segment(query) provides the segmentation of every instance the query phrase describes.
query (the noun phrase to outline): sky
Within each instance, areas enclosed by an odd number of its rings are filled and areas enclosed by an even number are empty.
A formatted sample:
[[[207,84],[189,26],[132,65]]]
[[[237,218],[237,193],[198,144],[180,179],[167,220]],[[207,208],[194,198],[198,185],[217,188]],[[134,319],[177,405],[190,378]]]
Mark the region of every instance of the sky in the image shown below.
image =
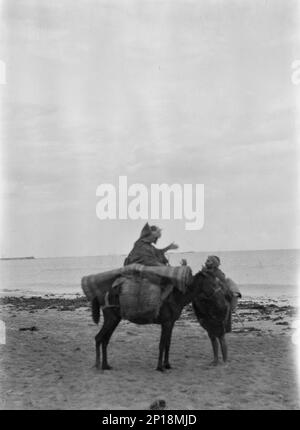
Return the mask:
[[[117,185],[119,176],[127,176],[129,184],[204,184],[204,227],[196,231],[186,231],[185,220],[148,220],[164,229],[159,245],[164,246],[173,241],[179,244],[179,251],[195,251],[299,248],[300,236],[298,189],[297,95],[300,89],[291,82],[291,66],[294,60],[300,59],[298,2],[293,0],[194,1],[186,0],[1,0],[0,58],[6,65],[6,85],[0,85],[1,147],[1,223],[0,257],[26,256],[49,257],[84,255],[127,254],[146,220],[101,220],[96,217],[97,187],[105,183]]]

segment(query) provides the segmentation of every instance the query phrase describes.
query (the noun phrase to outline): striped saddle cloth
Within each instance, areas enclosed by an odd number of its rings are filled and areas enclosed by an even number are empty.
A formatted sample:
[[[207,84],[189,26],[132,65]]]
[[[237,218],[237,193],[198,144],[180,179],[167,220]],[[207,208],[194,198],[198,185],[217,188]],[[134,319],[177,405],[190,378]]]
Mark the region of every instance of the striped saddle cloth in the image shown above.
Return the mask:
[[[118,278],[139,274],[146,278],[153,279],[153,275],[159,279],[169,281],[176,288],[183,293],[185,293],[187,286],[192,282],[192,272],[190,266],[181,266],[177,267],[165,266],[146,266],[138,264],[132,264],[121,268],[104,272],[99,274],[91,275],[83,277],[81,281],[82,290],[90,302],[95,298],[98,298],[100,303],[104,300],[105,295],[109,291],[113,284],[118,286]]]

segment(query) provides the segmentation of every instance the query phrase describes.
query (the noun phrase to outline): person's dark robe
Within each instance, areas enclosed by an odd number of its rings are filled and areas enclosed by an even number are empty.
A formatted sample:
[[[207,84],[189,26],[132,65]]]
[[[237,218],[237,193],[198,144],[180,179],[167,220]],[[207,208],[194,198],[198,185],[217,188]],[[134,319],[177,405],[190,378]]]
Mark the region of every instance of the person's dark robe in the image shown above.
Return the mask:
[[[168,265],[168,261],[165,256],[163,251],[156,248],[153,244],[153,233],[148,223],[143,227],[140,237],[134,244],[133,248],[127,257],[124,262],[124,266],[135,263],[142,264],[148,266]]]
[[[198,319],[202,327],[214,336],[219,337],[226,333],[231,332],[232,328],[232,304],[233,294],[227,284],[225,275],[218,267],[205,267],[202,268],[202,273],[209,277],[215,286],[216,294],[212,296],[210,292],[206,298],[204,291],[201,296],[197,297],[193,304]],[[219,294],[223,294],[227,304],[220,298]],[[217,292],[220,286],[223,293]]]

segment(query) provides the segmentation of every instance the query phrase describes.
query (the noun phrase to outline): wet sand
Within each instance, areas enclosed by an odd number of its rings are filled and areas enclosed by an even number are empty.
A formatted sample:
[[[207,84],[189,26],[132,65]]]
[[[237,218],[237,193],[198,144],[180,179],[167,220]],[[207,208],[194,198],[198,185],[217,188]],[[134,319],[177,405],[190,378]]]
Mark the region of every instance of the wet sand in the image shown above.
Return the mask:
[[[113,335],[109,348],[109,362],[114,368],[110,371],[97,371],[94,367],[94,337],[99,329],[92,321],[89,305],[84,297],[69,299],[50,297],[44,298],[5,297],[1,299],[1,318],[6,324],[6,345],[0,345],[0,409],[148,409],[153,402],[159,399],[165,400],[167,409],[300,409],[296,380],[294,347],[291,340],[293,332],[291,324],[295,317],[295,309],[289,305],[283,306],[273,303],[242,300],[233,321],[233,332],[227,335],[229,350],[229,362],[215,367],[209,365],[212,359],[212,350],[206,332],[199,326],[190,308],[185,309],[173,332],[170,359],[173,368],[162,373],[155,371],[157,359],[160,327],[155,325],[139,326],[123,320]]]

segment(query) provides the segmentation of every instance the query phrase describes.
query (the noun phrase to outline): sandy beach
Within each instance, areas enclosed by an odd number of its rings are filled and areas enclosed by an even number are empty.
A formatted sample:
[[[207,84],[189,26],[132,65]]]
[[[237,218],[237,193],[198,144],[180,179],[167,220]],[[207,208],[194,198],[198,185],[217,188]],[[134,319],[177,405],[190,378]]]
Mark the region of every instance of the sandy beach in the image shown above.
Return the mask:
[[[291,338],[293,331],[291,324],[296,315],[293,307],[242,300],[238,309],[238,316],[234,317],[233,332],[227,336],[229,348],[229,363],[215,367],[209,365],[212,359],[211,346],[206,333],[198,324],[189,308],[185,309],[174,330],[171,349],[171,363],[174,368],[163,373],[155,371],[160,333],[160,327],[155,325],[139,326],[123,320],[113,335],[109,348],[109,361],[114,370],[109,371],[95,371],[94,364],[94,337],[99,329],[92,321],[89,306],[84,297],[65,299],[51,296],[26,298],[18,297],[5,297],[1,299],[1,319],[6,323],[6,345],[0,345],[1,355],[1,409],[148,409],[153,402],[160,399],[165,400],[167,409],[300,409],[296,382],[295,359]]]

